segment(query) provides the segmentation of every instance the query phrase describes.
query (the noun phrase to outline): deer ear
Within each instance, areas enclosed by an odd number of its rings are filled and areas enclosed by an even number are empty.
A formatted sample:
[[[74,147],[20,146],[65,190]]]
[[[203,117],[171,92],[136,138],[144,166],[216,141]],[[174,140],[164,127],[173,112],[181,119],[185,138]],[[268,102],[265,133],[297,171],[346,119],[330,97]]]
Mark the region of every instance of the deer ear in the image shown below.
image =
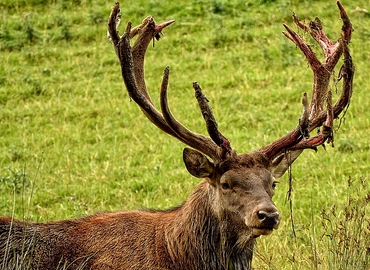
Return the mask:
[[[286,171],[289,167],[298,157],[303,151],[303,149],[299,149],[301,150],[289,151],[291,152],[281,154],[274,159],[268,169],[272,174],[275,178],[280,178]]]
[[[186,147],[183,151],[183,160],[189,173],[194,176],[198,178],[203,178],[210,177],[214,170],[214,164],[207,159],[204,155],[197,151],[187,148]]]

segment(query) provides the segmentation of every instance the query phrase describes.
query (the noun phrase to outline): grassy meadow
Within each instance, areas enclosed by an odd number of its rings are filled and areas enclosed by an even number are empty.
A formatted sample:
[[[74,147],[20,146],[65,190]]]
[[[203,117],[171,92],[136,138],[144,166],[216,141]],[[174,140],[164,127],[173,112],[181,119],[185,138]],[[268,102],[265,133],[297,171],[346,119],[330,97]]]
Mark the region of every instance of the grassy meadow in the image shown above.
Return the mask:
[[[0,215],[33,221],[47,221],[79,217],[99,212],[143,208],[165,209],[181,204],[199,181],[188,173],[182,161],[183,144],[160,131],[145,118],[135,103],[130,101],[122,82],[118,60],[106,35],[106,22],[115,1],[55,0],[0,0]],[[148,50],[146,61],[147,84],[154,102],[159,107],[159,89],[163,70],[167,64],[171,69],[169,92],[169,102],[175,116],[185,125],[196,132],[206,134],[205,126],[193,95],[192,82],[198,81],[209,100],[221,131],[239,153],[248,152],[269,143],[295,127],[301,112],[300,100],[303,92],[310,92],[312,85],[312,73],[299,49],[281,34],[284,22],[296,29],[291,20],[292,11],[307,22],[319,16],[330,39],[335,40],[340,36],[341,22],[335,1],[261,0],[198,0],[182,1],[139,0],[121,2],[122,32],[127,21],[138,24],[149,14],[159,23],[173,18],[177,22],[164,30],[164,37]],[[369,178],[370,86],[370,10],[369,1],[362,0],[354,1],[342,0],[355,29],[350,47],[356,69],[352,102],[339,129],[335,130],[335,147],[320,148],[318,152],[306,150],[292,166],[293,183],[292,206],[295,238],[293,234],[289,203],[286,196],[289,186],[288,175],[281,177],[274,199],[283,217],[281,227],[271,235],[259,238],[254,261],[254,269],[370,269],[370,183]],[[321,57],[318,46],[303,33]],[[332,88],[337,86],[333,79]]]

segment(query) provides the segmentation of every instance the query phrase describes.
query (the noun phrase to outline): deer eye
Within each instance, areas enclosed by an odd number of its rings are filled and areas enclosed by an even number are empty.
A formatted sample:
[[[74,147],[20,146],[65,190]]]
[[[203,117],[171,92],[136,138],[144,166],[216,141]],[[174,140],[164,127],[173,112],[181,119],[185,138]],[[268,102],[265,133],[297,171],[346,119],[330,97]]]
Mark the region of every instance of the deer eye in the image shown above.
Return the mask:
[[[230,185],[226,182],[225,182],[221,184],[222,189],[225,190],[230,189]]]
[[[274,191],[276,187],[279,182],[278,181],[274,181],[272,184],[272,188]]]

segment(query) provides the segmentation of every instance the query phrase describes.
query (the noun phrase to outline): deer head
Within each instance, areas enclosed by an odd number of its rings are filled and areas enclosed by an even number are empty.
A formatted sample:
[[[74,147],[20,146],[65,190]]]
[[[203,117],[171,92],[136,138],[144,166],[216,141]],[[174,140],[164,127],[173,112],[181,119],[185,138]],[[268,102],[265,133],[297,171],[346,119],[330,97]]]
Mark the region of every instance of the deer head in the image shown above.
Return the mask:
[[[109,19],[108,26],[109,36],[120,62],[123,79],[130,97],[138,104],[147,118],[163,131],[189,146],[183,152],[183,159],[189,173],[198,178],[204,178],[208,184],[208,193],[212,200],[212,209],[217,215],[230,217],[236,226],[252,232],[252,236],[266,235],[278,227],[280,217],[277,209],[272,201],[276,180],[284,174],[288,168],[305,149],[316,149],[318,146],[333,142],[333,122],[349,104],[352,93],[352,84],[354,69],[348,47],[352,31],[352,25],[346,13],[341,4],[337,3],[343,23],[341,37],[335,42],[330,41],[324,32],[319,19],[306,26],[293,14],[293,19],[296,25],[312,36],[324,51],[324,59],[321,63],[315,54],[299,35],[286,25],[284,35],[300,48],[313,71],[314,80],[310,103],[305,92],[302,98],[303,111],[296,127],[285,135],[271,143],[259,149],[246,154],[239,154],[232,148],[228,139],[223,136],[219,130],[215,119],[207,100],[197,82],[192,83],[196,97],[210,137],[192,132],[176,120],[170,111],[167,99],[167,94],[169,79],[169,67],[165,68],[161,87],[160,104],[160,111],[154,106],[146,87],[144,76],[144,61],[146,50],[152,39],[159,39],[162,30],[175,21],[170,21],[160,24],[156,24],[152,17],[147,17],[138,27],[132,28],[129,22],[123,35],[119,36],[117,29],[120,19],[120,13],[119,2],[114,6]],[[339,79],[343,79],[341,95],[333,106],[329,83],[335,67],[343,54],[344,62],[340,70]],[[311,132],[319,127],[318,135],[310,137]],[[131,48],[130,41],[135,35],[138,37]]]

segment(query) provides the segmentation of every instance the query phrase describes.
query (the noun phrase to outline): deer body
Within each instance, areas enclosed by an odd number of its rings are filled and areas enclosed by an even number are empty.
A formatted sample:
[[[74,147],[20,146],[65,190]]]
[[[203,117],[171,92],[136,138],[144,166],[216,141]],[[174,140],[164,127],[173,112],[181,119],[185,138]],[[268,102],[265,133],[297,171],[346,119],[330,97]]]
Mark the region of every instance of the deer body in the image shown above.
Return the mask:
[[[119,60],[123,79],[129,95],[139,106],[147,118],[160,129],[192,148],[184,148],[183,160],[189,173],[195,177],[204,179],[194,190],[183,205],[167,211],[142,211],[103,213],[79,219],[40,223],[27,223],[0,216],[0,267],[8,269],[151,269],[191,270],[202,269],[251,269],[254,243],[257,237],[269,234],[279,226],[280,215],[272,200],[277,178],[281,177],[304,149],[313,149],[333,140],[333,121],[350,102],[354,69],[348,47],[352,30],[351,22],[342,6],[337,2],[343,23],[341,37],[335,42],[331,42],[326,36],[318,19],[307,27],[293,14],[293,19],[299,28],[310,33],[324,51],[325,60],[321,63],[300,36],[287,26],[285,36],[296,44],[304,54],[314,74],[313,95],[309,105],[306,92],[302,97],[303,112],[298,125],[284,136],[261,148],[246,154],[238,154],[219,130],[211,109],[197,82],[193,83],[196,98],[205,121],[209,137],[192,132],[176,120],[169,108],[167,97],[169,77],[169,68],[165,68],[160,95],[160,111],[155,107],[146,88],[144,76],[144,59],[147,48],[153,38],[159,39],[161,31],[175,21],[156,25],[152,17],[148,17],[138,26],[131,29],[130,22],[121,38],[117,30],[120,19],[120,8],[117,2],[113,8],[108,23],[109,36]],[[343,80],[341,93],[336,103],[332,105],[332,94],[329,89],[330,78],[337,63],[343,54],[344,60],[340,75]],[[310,138],[310,132],[319,127],[321,132]],[[137,39],[131,48],[130,39],[137,35]]]
[[[235,269],[249,269],[251,265],[253,247],[255,240],[251,233],[251,229],[242,222],[237,222],[237,214],[228,212],[218,213],[217,196],[206,181],[202,181],[182,206],[166,211],[142,211],[103,213],[79,219],[44,223],[25,223],[7,218],[0,218],[0,243],[7,243],[9,229],[12,233],[11,244],[8,248],[9,252],[4,259],[4,253],[0,254],[1,263],[7,262],[7,266],[11,269],[15,252],[19,252],[19,257],[27,256],[23,265],[28,265],[33,269],[56,269],[64,267],[68,269],[77,269],[82,266],[86,269],[213,269],[227,269],[231,266]],[[7,250],[2,246],[1,251]],[[255,190],[258,195],[260,190]],[[264,194],[260,194],[262,200]]]

